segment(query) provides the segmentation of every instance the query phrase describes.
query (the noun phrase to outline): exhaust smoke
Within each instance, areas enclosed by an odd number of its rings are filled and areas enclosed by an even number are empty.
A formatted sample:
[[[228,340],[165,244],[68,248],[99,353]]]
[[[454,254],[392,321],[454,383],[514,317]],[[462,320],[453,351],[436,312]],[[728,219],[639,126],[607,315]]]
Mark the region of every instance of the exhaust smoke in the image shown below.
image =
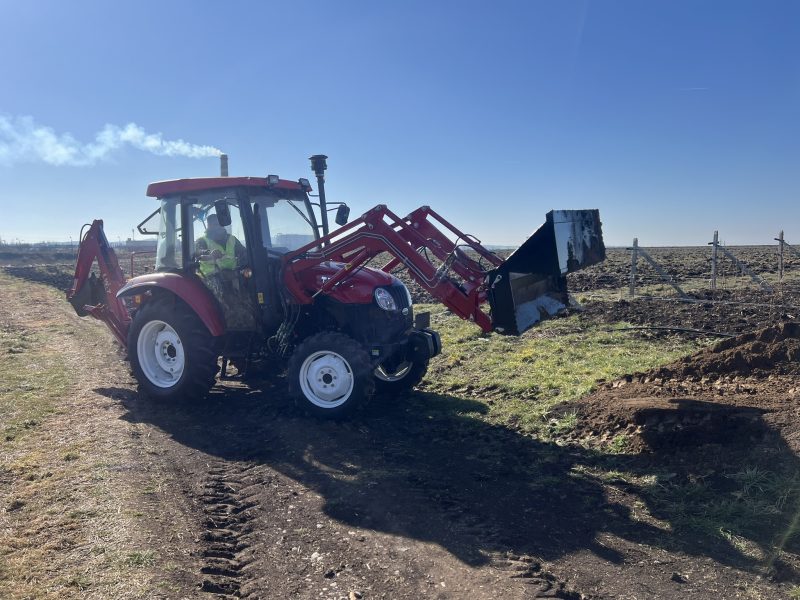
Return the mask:
[[[94,141],[86,143],[79,142],[69,133],[58,133],[50,127],[38,124],[31,116],[11,117],[0,115],[0,165],[40,162],[57,166],[91,166],[110,157],[113,153],[127,146],[159,156],[199,158],[216,157],[223,153],[213,146],[192,144],[181,139],[173,140],[164,139],[161,133],[149,133],[135,123],[129,123],[121,127],[108,123],[95,136]]]

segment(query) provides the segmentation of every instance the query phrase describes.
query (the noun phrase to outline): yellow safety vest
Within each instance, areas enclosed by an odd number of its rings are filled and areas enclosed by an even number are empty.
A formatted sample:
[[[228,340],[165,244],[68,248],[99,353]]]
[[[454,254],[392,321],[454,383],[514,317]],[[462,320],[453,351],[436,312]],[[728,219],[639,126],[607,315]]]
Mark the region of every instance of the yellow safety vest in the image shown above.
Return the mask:
[[[202,276],[209,276],[221,270],[235,270],[237,265],[236,261],[235,248],[236,240],[233,235],[229,235],[225,246],[224,247],[211,239],[207,236],[202,237],[206,243],[208,251],[211,252],[218,250],[223,253],[223,256],[215,260],[203,260],[199,261],[199,271]]]

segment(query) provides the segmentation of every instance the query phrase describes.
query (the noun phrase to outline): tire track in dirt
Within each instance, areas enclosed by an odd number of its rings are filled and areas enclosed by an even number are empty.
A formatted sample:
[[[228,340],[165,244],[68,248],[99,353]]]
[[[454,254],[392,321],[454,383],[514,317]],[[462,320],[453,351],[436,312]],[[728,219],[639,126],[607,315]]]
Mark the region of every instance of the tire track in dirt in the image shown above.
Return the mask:
[[[499,549],[475,574],[494,583],[491,587],[503,597],[580,599],[591,597],[568,591],[567,584],[545,569],[544,565],[533,557],[503,553],[503,525],[473,514],[469,502],[457,494],[458,482],[403,474],[413,456],[413,441],[406,440],[384,452],[379,464],[390,471],[398,470],[398,475],[380,484],[386,489],[367,491],[368,505],[359,504],[359,493],[331,496],[325,478],[297,480],[279,464],[295,463],[294,457],[312,438],[318,445],[314,455],[332,460],[360,426],[331,424],[297,419],[296,415],[278,415],[268,408],[269,418],[226,441],[227,452],[249,462],[216,461],[210,464],[203,487],[204,510],[207,516],[202,589],[225,597],[264,598],[277,586],[283,595],[314,598],[313,587],[336,598],[348,596],[348,590],[360,590],[370,597],[415,597],[427,597],[448,573],[466,582],[471,568],[457,563],[449,555],[439,556],[416,547],[412,537],[390,538],[381,532],[383,511],[409,512],[402,507],[418,506],[430,511],[425,519],[438,529],[451,531],[470,546],[485,547],[487,543]],[[387,575],[382,571],[375,572],[376,564],[380,570],[390,565],[404,582],[386,596],[375,578]],[[347,511],[357,511],[377,528],[354,528]],[[448,588],[446,593],[433,593],[440,598],[489,597]],[[386,433],[379,427],[365,446],[376,446]],[[317,434],[296,429],[312,423]],[[270,438],[269,449],[256,440]],[[338,515],[342,503],[349,506],[344,514]],[[216,453],[223,451],[211,440]],[[232,420],[238,423],[244,420],[235,415]],[[419,560],[430,563],[420,569]],[[401,546],[399,555],[391,546]],[[310,454],[303,459],[315,461]]]
[[[209,468],[200,498],[205,516],[203,523],[205,528],[200,538],[203,563],[200,570],[202,576],[201,591],[214,594],[218,597],[242,597],[241,588],[243,575],[242,570],[249,562],[244,554],[250,546],[246,539],[253,531],[251,510],[259,504],[247,496],[247,488],[253,483],[247,478],[254,465],[231,465],[219,460],[213,467]]]
[[[490,554],[490,566],[504,573],[511,579],[518,580],[526,586],[525,597],[538,598],[556,598],[566,600],[585,600],[592,597],[568,589],[565,581],[561,580],[552,573],[546,570],[543,564],[533,556],[500,551]],[[459,496],[448,493],[448,486],[442,483],[438,485],[434,482],[423,480],[415,476],[407,477],[408,485],[424,503],[437,508],[441,515],[463,534],[485,541],[501,539],[502,535],[498,528],[491,523],[477,517],[461,502]]]
[[[202,450],[191,459],[194,484],[186,488],[201,512],[196,522],[204,529],[196,539],[195,554],[200,560],[196,583],[202,595],[224,598],[316,597],[348,599],[355,591],[367,598],[490,598],[563,598],[569,600],[586,597],[567,592],[566,584],[547,572],[538,559],[503,554],[502,526],[472,514],[468,500],[460,499],[453,481],[403,475],[414,455],[412,439],[383,450],[366,468],[384,468],[393,475],[374,488],[367,477],[361,480],[365,488],[342,488],[329,477],[354,436],[362,439],[364,448],[377,448],[387,433],[381,425],[362,438],[364,425],[323,423],[299,418],[281,405],[257,408],[243,403],[243,391],[233,387],[224,392],[229,403],[223,420],[215,407],[208,407],[197,433],[188,433],[185,442]],[[414,507],[426,507],[425,521],[438,530],[434,540],[449,530],[468,547],[497,547],[496,556],[486,556],[480,567],[463,565],[449,552],[416,540],[408,519],[413,518]],[[136,402],[146,421],[150,409]],[[400,520],[387,532],[386,518]],[[297,472],[299,463],[318,467]],[[228,424],[238,425],[234,434]]]
[[[543,565],[533,557],[526,555],[517,555],[509,553],[502,557],[497,557],[492,562],[494,567],[514,573],[509,577],[524,581],[528,588],[528,596],[534,598],[555,598],[565,600],[587,600],[590,596],[567,590],[565,582],[559,580],[555,575],[544,569]]]

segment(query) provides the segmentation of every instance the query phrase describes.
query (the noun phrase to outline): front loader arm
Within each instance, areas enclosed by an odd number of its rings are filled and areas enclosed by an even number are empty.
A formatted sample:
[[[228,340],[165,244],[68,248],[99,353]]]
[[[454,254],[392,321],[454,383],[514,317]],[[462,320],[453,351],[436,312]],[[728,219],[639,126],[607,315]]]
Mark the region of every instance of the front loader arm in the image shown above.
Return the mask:
[[[380,254],[389,253],[392,257],[382,269],[387,272],[401,266],[405,267],[412,279],[461,318],[475,322],[483,331],[519,335],[541,320],[562,310],[567,305],[566,274],[603,260],[605,255],[598,210],[550,211],[544,224],[506,261],[489,251],[474,237],[463,233],[427,206],[423,206],[402,219],[383,205],[379,205],[347,225],[318,240],[284,256],[284,284],[299,304],[311,304],[317,295],[329,293],[352,274]],[[343,266],[316,290],[310,292],[301,284],[300,273],[325,261],[340,262]],[[466,247],[481,258],[476,260],[462,249]],[[491,312],[484,311],[482,305],[489,302]],[[434,265],[431,254],[440,262]]]
[[[67,293],[67,299],[80,317],[90,315],[104,322],[123,346],[127,345],[127,334],[131,319],[123,301],[115,296],[125,283],[125,277],[119,265],[116,254],[110,245],[104,233],[102,220],[95,220],[81,238],[72,288]],[[97,278],[91,270],[96,260],[101,277]]]
[[[487,332],[492,330],[491,318],[480,308],[486,297],[483,288],[485,276],[478,263],[459,250],[450,240],[430,223],[424,215],[431,210],[425,206],[403,220],[383,205],[379,205],[342,228],[285,256],[284,282],[298,303],[309,304],[318,294],[326,294],[353,272],[380,254],[387,252],[393,257],[383,270],[390,270],[402,264],[414,280],[461,318],[471,320]],[[300,283],[299,273],[324,261],[344,262],[342,268],[313,293],[309,293]],[[500,259],[481,246],[474,240],[458,232],[467,245],[481,248],[478,253],[489,258],[493,265],[503,263]],[[422,251],[427,251],[443,261],[437,268]],[[451,268],[464,281],[458,282],[447,275]]]
[[[411,213],[402,221],[406,224],[399,233],[405,237],[410,245],[418,252],[424,248],[430,248],[431,252],[441,261],[452,260],[451,256],[456,255],[459,259],[453,263],[453,269],[461,278],[468,279],[483,271],[481,265],[462,251],[459,246],[467,246],[482,258],[487,260],[493,268],[502,264],[502,259],[482,246],[480,241],[468,234],[462,232],[442,217],[428,206],[422,206]],[[388,273],[401,264],[400,259],[395,258],[382,268]],[[456,242],[451,241],[431,220],[437,221],[445,229],[456,237]],[[403,234],[410,229],[419,235],[407,236]],[[416,247],[421,241],[426,245]]]

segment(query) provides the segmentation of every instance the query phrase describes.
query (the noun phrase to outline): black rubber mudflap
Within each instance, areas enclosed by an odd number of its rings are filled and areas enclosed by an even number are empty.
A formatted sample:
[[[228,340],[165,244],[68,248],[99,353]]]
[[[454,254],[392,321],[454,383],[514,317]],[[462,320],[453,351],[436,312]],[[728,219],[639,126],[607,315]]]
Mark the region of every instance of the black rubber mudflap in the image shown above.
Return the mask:
[[[605,260],[605,251],[598,209],[584,210],[565,210],[551,211],[547,214],[545,223],[499,267],[489,273],[489,300],[493,325],[498,334],[519,335],[543,319],[556,314],[568,304],[566,274]]]

